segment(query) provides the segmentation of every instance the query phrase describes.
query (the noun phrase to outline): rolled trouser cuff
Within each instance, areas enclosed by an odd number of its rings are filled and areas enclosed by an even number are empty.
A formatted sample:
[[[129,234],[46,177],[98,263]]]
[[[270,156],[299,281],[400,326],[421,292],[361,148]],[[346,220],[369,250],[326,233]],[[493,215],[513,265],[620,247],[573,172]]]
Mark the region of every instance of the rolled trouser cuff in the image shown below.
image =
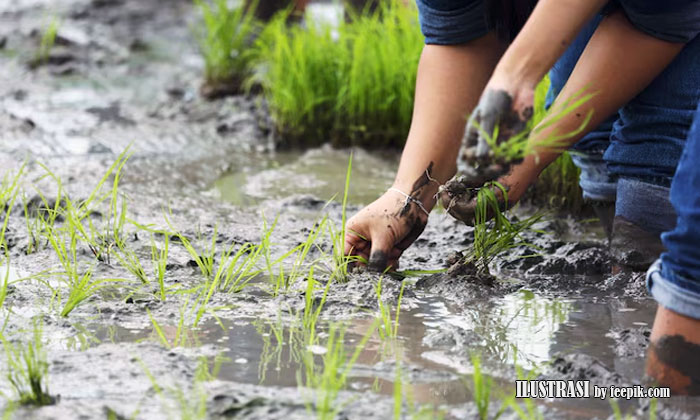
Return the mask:
[[[662,274],[662,269],[661,260],[657,260],[649,269],[646,276],[646,285],[649,292],[660,305],[679,314],[687,316],[696,319],[700,319],[700,293],[683,287],[684,282],[689,280],[686,279],[680,282],[676,282],[677,279],[667,278]]]
[[[618,179],[617,190],[616,216],[621,216],[648,232],[659,235],[663,232],[671,230],[675,227],[677,217],[670,200],[670,188],[631,178],[622,177]]]
[[[584,199],[602,202],[613,202],[616,200],[617,186],[617,182],[608,172],[607,166],[601,154],[595,153],[586,154],[577,152],[571,154],[574,164],[581,169],[581,174],[579,179],[579,183],[583,192]]]
[[[486,35],[491,28],[488,22],[485,1],[480,0],[464,2],[464,5],[446,7],[444,2],[437,2],[429,0],[417,0],[421,30],[425,38],[425,44],[449,45],[460,44],[468,42]]]

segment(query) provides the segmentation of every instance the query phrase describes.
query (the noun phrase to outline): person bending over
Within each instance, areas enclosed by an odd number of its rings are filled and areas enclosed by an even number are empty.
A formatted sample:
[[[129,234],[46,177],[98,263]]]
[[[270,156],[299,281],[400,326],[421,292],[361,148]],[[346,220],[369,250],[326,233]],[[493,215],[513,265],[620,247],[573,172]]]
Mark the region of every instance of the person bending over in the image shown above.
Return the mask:
[[[697,0],[654,1],[650,0],[540,0],[518,33],[518,22],[530,13],[527,1],[417,0],[421,25],[426,41],[418,67],[413,119],[393,187],[346,222],[345,252],[367,258],[370,270],[396,269],[402,252],[422,234],[439,187],[458,172],[473,173],[472,163],[488,156],[489,148],[475,123],[486,130],[498,123],[500,133],[517,132],[532,115],[535,87],[549,69],[551,84],[547,99],[553,113],[582,92],[596,93],[587,103],[529,138],[535,152],[513,167],[498,180],[508,189],[509,204],[517,201],[543,170],[560,152],[536,145],[549,135],[575,132],[589,111],[593,116],[585,128],[567,140],[577,152],[575,162],[582,170],[580,183],[586,198],[594,202],[594,207],[611,211],[611,254],[632,269],[645,269],[663,250],[660,233],[670,231],[662,237],[668,251],[649,269],[648,282],[651,293],[661,304],[653,330],[647,372],[680,392],[700,392],[698,364],[690,358],[700,344],[700,179],[694,159],[700,157],[697,123],[690,132],[700,95],[700,4]],[[473,220],[475,202],[469,194],[443,193],[442,200],[452,216],[467,223]],[[463,145],[464,127],[470,114],[470,134]],[[676,181],[670,186],[683,153]]]

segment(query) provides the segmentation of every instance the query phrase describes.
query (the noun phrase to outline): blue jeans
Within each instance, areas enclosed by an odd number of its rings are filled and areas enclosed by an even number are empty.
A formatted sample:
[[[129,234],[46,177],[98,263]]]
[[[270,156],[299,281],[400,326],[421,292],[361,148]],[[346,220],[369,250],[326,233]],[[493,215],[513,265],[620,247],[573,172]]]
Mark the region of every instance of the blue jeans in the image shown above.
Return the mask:
[[[616,202],[616,214],[655,234],[672,229],[675,224],[676,216],[668,200],[668,190],[686,141],[700,95],[700,36],[696,36],[684,48],[668,67],[640,93],[577,143],[574,147],[573,161],[581,170],[580,184],[585,198],[597,201]],[[590,21],[550,71],[550,88],[545,105],[549,106],[567,81],[586,45],[604,17],[600,14]]]
[[[620,177],[630,177],[658,185],[669,186],[682,151],[697,103],[700,98],[700,36],[690,41],[672,63],[643,91],[575,145],[572,150],[580,153],[573,158],[582,169],[581,186],[587,198],[603,201],[615,201],[615,182]],[[549,107],[566,82],[585,47],[603,17],[599,15],[588,24],[550,71],[551,84],[546,103]]]
[[[662,241],[667,250],[649,270],[647,274],[647,287],[654,298],[663,306],[673,311],[700,320],[700,104],[698,104],[694,122],[690,132],[671,187],[671,201],[678,216],[675,229],[662,235]]]

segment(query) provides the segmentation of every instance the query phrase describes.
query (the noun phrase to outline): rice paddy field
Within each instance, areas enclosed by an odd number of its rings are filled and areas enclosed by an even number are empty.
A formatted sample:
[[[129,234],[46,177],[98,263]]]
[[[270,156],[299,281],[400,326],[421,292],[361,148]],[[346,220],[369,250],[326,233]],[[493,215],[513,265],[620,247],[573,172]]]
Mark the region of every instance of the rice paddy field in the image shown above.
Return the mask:
[[[13,0],[0,3],[0,389],[0,414],[3,419],[481,419],[695,418],[700,409],[698,400],[515,399],[515,379],[588,380],[599,386],[642,384],[644,358],[656,304],[646,293],[642,274],[612,274],[604,234],[580,199],[575,168],[567,156],[548,169],[528,200],[493,223],[467,227],[436,208],[422,237],[404,254],[400,273],[371,273],[356,269],[342,252],[343,222],[391,185],[410,118],[417,61],[422,45],[414,8],[393,2],[369,16],[344,12],[338,3],[310,2],[305,19],[281,14],[264,24],[235,4],[217,0]],[[462,262],[466,259],[479,269],[477,275]]]

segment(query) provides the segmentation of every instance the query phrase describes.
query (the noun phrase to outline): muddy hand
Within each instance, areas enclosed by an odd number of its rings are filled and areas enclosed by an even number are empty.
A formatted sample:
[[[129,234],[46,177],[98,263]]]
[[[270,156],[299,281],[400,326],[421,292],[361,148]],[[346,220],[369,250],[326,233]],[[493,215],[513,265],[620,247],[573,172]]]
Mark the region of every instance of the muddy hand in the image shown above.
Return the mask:
[[[476,206],[478,189],[488,182],[500,178],[508,172],[510,166],[501,164],[492,164],[484,167],[468,167],[462,173],[457,175],[441,187],[439,191],[440,199],[443,206],[451,216],[470,226],[474,225],[474,214]]]
[[[367,265],[370,270],[381,272],[387,269],[396,270],[399,265],[398,260],[401,255],[420,235],[424,230],[428,217],[417,204],[410,203],[406,204],[405,198],[395,191],[387,191],[384,195],[363,209],[349,220],[346,225],[345,250],[346,255],[355,255],[367,261]]]
[[[526,129],[528,121],[532,118],[533,112],[532,103],[514,100],[512,94],[502,89],[491,89],[487,88],[468,122],[465,139],[460,154],[460,160],[473,166],[475,163],[484,164],[490,163],[489,155],[490,149],[489,140],[497,144]],[[497,138],[491,139],[497,130]],[[526,97],[529,95],[518,95],[518,97]]]

